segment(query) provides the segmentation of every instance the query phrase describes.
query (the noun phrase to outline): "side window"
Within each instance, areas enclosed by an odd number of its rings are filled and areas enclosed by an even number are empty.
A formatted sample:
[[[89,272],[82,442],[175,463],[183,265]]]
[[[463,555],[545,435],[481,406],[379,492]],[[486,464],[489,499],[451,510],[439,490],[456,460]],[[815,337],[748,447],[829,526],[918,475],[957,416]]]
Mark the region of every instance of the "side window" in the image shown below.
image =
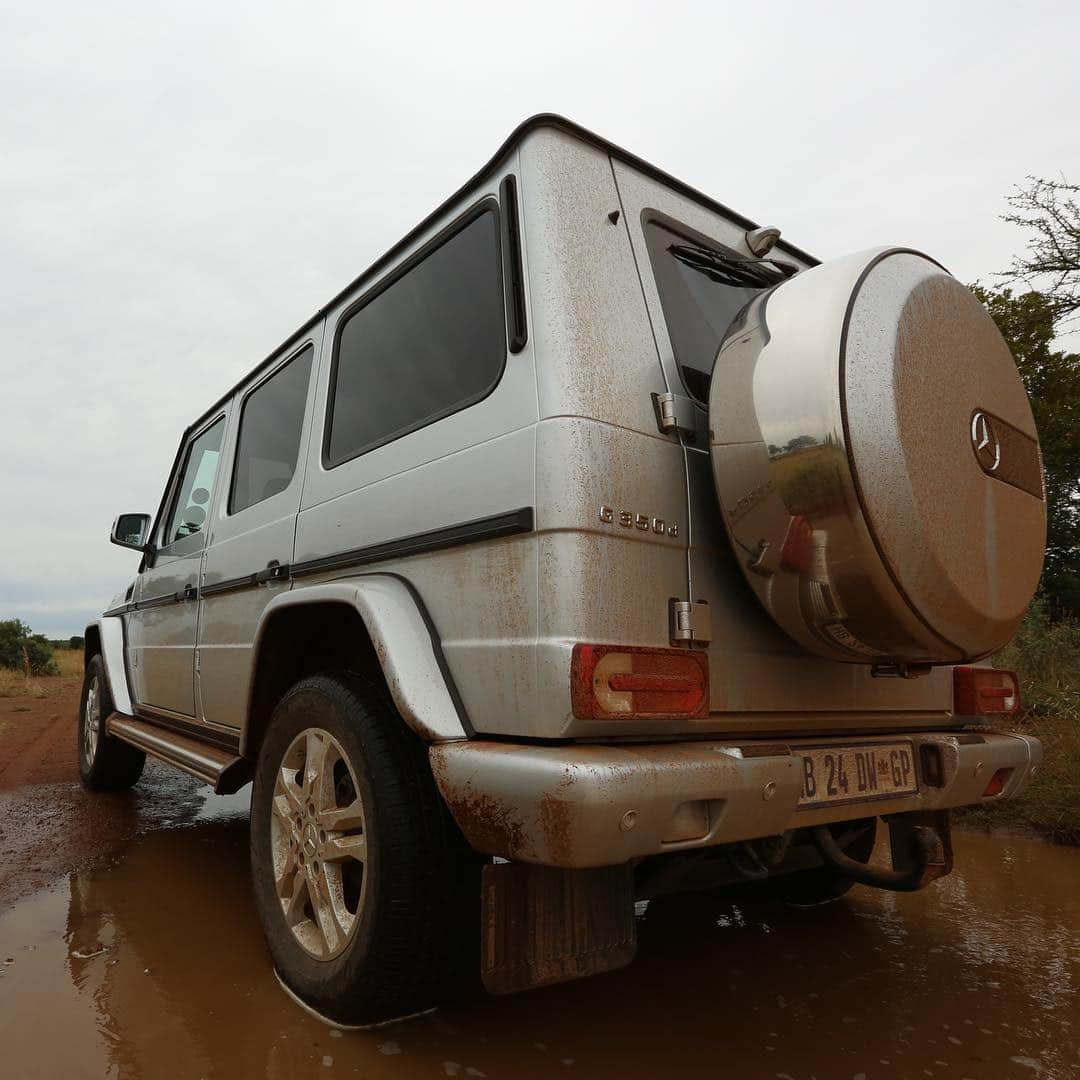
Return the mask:
[[[233,514],[267,499],[288,487],[296,469],[314,349],[308,346],[247,396],[242,407],[228,511]]]
[[[161,539],[162,547],[202,531],[208,514],[216,476],[224,427],[224,417],[221,417],[192,440],[187,450],[179,482]]]
[[[502,375],[506,354],[505,324],[497,215],[486,208],[404,273],[345,317],[338,330],[323,459],[331,467],[478,402],[494,389]]]
[[[645,228],[647,246],[675,358],[687,390],[698,400],[707,404],[712,370],[720,346],[730,325],[744,305],[757,293],[784,280],[784,274],[766,262],[751,260],[687,238],[654,221],[646,221]]]

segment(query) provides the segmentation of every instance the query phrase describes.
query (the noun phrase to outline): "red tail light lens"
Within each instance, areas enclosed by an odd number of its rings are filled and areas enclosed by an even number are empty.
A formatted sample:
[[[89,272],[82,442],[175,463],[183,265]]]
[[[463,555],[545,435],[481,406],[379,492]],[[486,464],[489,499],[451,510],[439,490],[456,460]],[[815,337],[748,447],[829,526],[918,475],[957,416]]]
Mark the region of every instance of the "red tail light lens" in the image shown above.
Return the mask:
[[[571,668],[571,698],[573,714],[580,719],[647,719],[705,718],[708,714],[709,698],[709,678],[707,657],[704,653],[687,650],[655,649],[610,645],[576,644],[573,650]]]
[[[1015,672],[990,668],[958,667],[953,669],[954,681],[954,713],[961,716],[979,716],[1016,713],[1020,707],[1020,697],[1018,681]]]

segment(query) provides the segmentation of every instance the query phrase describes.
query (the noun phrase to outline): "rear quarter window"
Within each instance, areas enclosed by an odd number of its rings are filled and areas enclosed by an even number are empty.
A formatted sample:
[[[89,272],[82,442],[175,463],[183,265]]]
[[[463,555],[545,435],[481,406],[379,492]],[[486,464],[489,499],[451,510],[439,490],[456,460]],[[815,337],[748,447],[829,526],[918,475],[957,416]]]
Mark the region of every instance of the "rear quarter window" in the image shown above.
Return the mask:
[[[720,345],[737,314],[755,294],[785,279],[783,275],[768,263],[747,259],[723,248],[679,232],[654,220],[647,220],[644,227],[650,259],[675,359],[687,391],[701,403],[707,404],[712,370]]]
[[[345,316],[337,333],[323,462],[330,468],[469,406],[486,397],[500,381],[506,358],[505,321],[497,212],[485,207],[416,263]]]

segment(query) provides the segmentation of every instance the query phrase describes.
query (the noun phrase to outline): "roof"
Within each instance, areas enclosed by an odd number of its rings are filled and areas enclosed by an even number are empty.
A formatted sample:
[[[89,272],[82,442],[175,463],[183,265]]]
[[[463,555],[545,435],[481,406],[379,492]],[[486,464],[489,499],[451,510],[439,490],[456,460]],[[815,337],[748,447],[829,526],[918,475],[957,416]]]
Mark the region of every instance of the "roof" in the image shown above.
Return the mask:
[[[539,129],[549,128],[564,132],[597,148],[688,198],[748,229],[758,228],[758,224],[646,161],[572,121],[553,113],[540,113],[526,119],[514,130],[481,168],[387,251],[336,294],[262,361],[220,397],[185,431],[184,436],[232,397],[239,389],[326,316],[328,312],[366,281],[376,275],[394,261],[426,231],[456,202],[495,170],[529,133]],[[820,260],[781,239],[775,246],[809,265],[816,265]]]

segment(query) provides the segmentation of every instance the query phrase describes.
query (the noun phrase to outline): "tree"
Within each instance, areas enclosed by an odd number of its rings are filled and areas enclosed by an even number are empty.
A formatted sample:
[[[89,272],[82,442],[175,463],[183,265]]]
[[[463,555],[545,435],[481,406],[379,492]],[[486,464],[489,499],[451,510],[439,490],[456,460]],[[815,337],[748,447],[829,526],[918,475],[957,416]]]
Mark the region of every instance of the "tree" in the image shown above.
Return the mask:
[[[33,634],[29,626],[17,619],[0,621],[0,666],[21,670],[32,675],[52,675],[58,673],[58,668],[53,657],[53,648],[42,634]]]
[[[1080,206],[1077,201],[1080,187],[1064,180],[1054,181],[1028,176],[1026,188],[1019,186],[1006,199],[1012,211],[1002,218],[1031,232],[1026,255],[1014,257],[1008,271],[998,276],[1008,283],[1023,282],[1034,288],[1041,288],[1055,320],[1068,320],[1080,313]]]
[[[1046,478],[1048,528],[1046,561],[1041,585],[1053,612],[1080,614],[1080,355],[1054,350],[1056,302],[1046,294],[1032,291],[1015,296],[1011,289],[988,290],[977,285],[973,289],[994,320],[1012,352],[1029,397],[1039,433]]]

